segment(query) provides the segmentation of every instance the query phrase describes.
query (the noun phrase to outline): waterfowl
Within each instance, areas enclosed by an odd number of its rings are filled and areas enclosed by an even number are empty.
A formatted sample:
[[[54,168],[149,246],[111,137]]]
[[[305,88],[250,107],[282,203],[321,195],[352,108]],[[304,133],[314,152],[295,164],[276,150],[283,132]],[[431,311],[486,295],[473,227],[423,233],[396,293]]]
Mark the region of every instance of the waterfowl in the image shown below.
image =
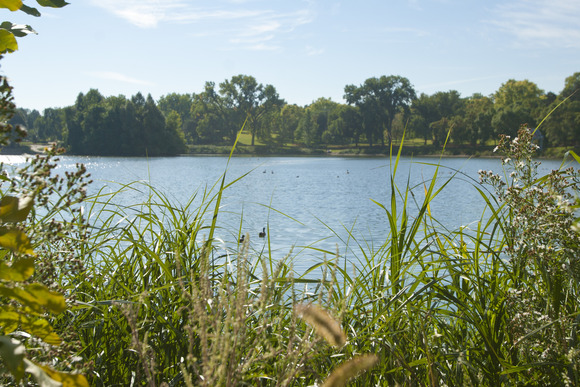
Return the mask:
[[[244,236],[243,234],[239,240],[239,244],[240,243],[244,242],[245,238],[245,234]]]
[[[264,227],[262,231],[262,232],[259,233],[259,237],[262,238],[264,238],[266,236],[265,227]]]

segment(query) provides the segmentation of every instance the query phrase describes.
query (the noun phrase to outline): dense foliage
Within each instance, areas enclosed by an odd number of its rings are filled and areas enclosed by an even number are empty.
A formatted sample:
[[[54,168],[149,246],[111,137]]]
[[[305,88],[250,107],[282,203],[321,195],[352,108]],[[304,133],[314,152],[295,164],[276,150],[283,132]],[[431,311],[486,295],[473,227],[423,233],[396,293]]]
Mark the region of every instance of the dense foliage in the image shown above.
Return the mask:
[[[45,155],[35,157],[25,168],[14,171],[0,163],[0,273],[0,382],[4,385],[32,379],[42,386],[53,386],[57,383],[73,386],[89,386],[83,375],[61,372],[76,369],[69,358],[75,354],[69,349],[75,346],[72,336],[66,332],[58,335],[51,325],[50,316],[64,312],[67,308],[66,300],[73,296],[65,297],[57,283],[56,273],[64,269],[80,274],[82,265],[71,257],[79,245],[72,239],[62,237],[82,230],[81,224],[73,220],[78,211],[74,206],[85,197],[84,188],[86,184],[84,166],[78,166],[79,170],[64,177],[53,174],[56,158],[54,148]],[[25,133],[24,129],[5,123],[12,117],[15,108],[12,101],[11,88],[4,77],[0,77],[0,147],[21,140]]]
[[[64,145],[70,153],[105,155],[158,155],[184,153],[187,145],[233,145],[240,126],[251,135],[251,146],[257,140],[271,148],[290,144],[311,148],[319,148],[331,145],[387,144],[401,138],[403,131],[440,149],[449,130],[453,145],[481,146],[502,134],[513,135],[522,123],[535,128],[544,117],[564,100],[564,104],[551,115],[536,134],[543,148],[550,146],[580,146],[580,94],[574,94],[580,86],[580,72],[566,78],[563,90],[558,94],[542,91],[533,82],[508,80],[492,96],[474,95],[464,98],[455,90],[417,96],[408,79],[400,76],[385,76],[367,79],[362,85],[345,85],[345,105],[322,97],[305,107],[286,103],[278,94],[274,86],[259,84],[253,76],[237,75],[219,84],[208,82],[199,94],[168,94],[155,101],[149,96],[145,99],[140,93],[132,97],[103,97],[96,89],[79,95],[74,105],[63,108],[50,108],[41,113],[20,108],[12,123],[28,127],[32,141],[56,141]]]

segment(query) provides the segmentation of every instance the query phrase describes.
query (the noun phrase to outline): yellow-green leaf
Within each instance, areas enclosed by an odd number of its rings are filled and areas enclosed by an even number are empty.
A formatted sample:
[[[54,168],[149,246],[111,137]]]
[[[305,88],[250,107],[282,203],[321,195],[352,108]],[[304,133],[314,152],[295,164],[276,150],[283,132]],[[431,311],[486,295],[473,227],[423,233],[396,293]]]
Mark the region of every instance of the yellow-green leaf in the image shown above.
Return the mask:
[[[83,375],[66,373],[55,371],[45,366],[41,366],[44,371],[54,380],[61,383],[63,387],[89,387],[88,381],[86,379]]]
[[[13,52],[17,50],[18,49],[18,45],[15,36],[9,31],[4,29],[0,29],[0,53]]]
[[[23,222],[27,217],[29,213],[33,206],[33,197],[24,197],[20,198],[12,196],[6,196],[2,197],[0,201],[0,221],[7,223]]]
[[[15,281],[19,282],[24,281],[30,277],[34,272],[34,258],[22,258],[14,261],[10,266],[5,262],[0,262],[0,279],[8,281]]]
[[[16,11],[21,8],[22,4],[23,4],[21,0],[0,0],[0,8],[6,8],[10,10],[11,11]]]
[[[26,332],[36,337],[42,339],[46,343],[52,345],[61,345],[61,339],[53,330],[53,329],[47,320],[43,319],[39,319],[30,323],[21,325],[21,329]]]
[[[17,312],[13,310],[2,310],[0,313],[0,325],[3,329],[4,333],[9,334],[17,329],[21,321],[21,315]],[[13,308],[8,308],[11,309]]]
[[[34,251],[27,236],[23,231],[6,227],[0,227],[0,247],[8,249],[14,252],[25,254],[34,255]]]
[[[60,293],[50,290],[43,285],[38,283],[34,283],[26,286],[22,289],[34,298],[34,300],[44,307],[49,311],[57,314],[62,312],[66,309],[66,305],[64,297]]]
[[[2,285],[0,285],[0,295],[16,300],[36,313],[41,313],[44,307],[50,312],[58,314],[65,310],[66,306],[64,298],[60,293],[52,291],[41,284],[35,283],[34,284],[30,284],[22,288],[18,287],[13,288]]]

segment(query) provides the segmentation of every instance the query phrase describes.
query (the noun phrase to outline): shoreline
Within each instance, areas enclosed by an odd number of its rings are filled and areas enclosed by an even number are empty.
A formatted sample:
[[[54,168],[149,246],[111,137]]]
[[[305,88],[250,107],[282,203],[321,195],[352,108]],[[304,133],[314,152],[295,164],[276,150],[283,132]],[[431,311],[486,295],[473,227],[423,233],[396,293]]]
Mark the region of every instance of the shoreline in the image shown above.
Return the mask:
[[[237,147],[231,157],[325,157],[336,158],[340,157],[349,158],[387,158],[391,156],[386,147],[371,148],[359,147],[332,149],[288,148],[281,148],[261,146],[242,146]],[[429,146],[403,146],[401,156],[409,157],[456,158],[501,158],[501,155],[493,154],[493,146],[484,146],[480,148],[470,149],[463,147],[448,147],[437,152],[434,147]],[[197,145],[190,147],[190,152],[174,155],[158,156],[162,157],[196,157],[205,156],[226,157],[230,155],[231,147],[216,145]],[[45,153],[46,148],[52,144],[30,144],[16,147],[5,147],[0,150],[0,155],[28,155],[32,156]],[[548,148],[534,158],[555,160],[564,159],[566,152],[562,148]],[[139,156],[107,155],[101,157],[145,157]],[[393,155],[398,154],[398,145],[393,145]]]

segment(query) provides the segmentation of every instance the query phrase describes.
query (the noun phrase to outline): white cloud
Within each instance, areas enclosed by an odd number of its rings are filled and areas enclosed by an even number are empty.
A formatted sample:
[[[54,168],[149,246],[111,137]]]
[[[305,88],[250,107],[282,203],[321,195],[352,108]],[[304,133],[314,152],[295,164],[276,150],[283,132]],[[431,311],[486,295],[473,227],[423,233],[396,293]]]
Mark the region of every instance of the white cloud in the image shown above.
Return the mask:
[[[92,0],[93,5],[102,8],[111,13],[140,28],[156,28],[160,23],[203,24],[203,33],[209,36],[221,36],[223,42],[235,43],[239,45],[235,48],[272,49],[278,45],[255,45],[256,41],[271,40],[293,31],[299,26],[310,23],[314,20],[311,3],[301,1],[294,9],[286,12],[269,9],[267,1],[230,0],[226,3],[208,0],[195,2],[180,0]],[[241,42],[247,44],[239,46]]]
[[[545,46],[572,48],[580,48],[580,5],[580,1],[560,0],[517,0],[500,4],[494,11],[496,18],[490,22],[502,30],[516,37],[517,41],[522,44],[536,46],[540,45]]]
[[[108,72],[102,71],[104,72],[92,72],[88,74],[92,76],[100,79],[116,81],[133,84],[140,85],[153,85],[152,83],[147,81],[141,80],[127,76],[123,74],[115,72]]]

